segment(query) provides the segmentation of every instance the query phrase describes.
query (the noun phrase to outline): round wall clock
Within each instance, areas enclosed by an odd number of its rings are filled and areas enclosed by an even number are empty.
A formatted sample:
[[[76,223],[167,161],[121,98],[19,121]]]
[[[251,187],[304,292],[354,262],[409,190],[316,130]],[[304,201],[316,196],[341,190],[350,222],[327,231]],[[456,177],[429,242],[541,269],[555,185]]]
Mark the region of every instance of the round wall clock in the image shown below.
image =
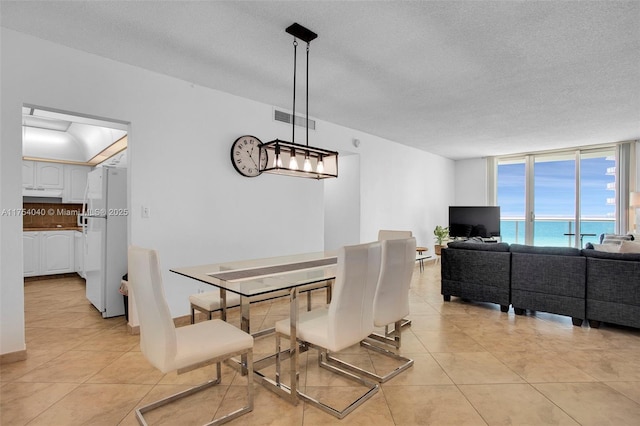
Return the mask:
[[[267,157],[266,152],[261,153],[261,141],[254,136],[246,135],[238,138],[234,141],[231,147],[231,161],[235,169],[242,175],[246,177],[253,177],[257,176],[261,173],[260,169],[265,167],[267,163]]]

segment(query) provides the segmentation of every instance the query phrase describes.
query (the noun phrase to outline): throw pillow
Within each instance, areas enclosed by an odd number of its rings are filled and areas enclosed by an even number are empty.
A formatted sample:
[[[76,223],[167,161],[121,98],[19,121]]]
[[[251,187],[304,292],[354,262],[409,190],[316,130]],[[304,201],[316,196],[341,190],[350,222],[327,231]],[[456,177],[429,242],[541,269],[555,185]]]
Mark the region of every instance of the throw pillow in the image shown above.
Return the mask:
[[[623,241],[621,245],[620,244],[619,252],[622,253],[640,253],[640,243],[636,242],[628,241]]]
[[[619,245],[624,241],[629,241],[633,240],[633,236],[631,235],[625,235],[607,234],[603,234],[601,237],[601,244],[612,244]]]
[[[599,251],[613,253],[618,253],[620,249],[620,245],[616,244],[612,244],[610,243],[608,244],[595,244],[593,245],[594,249]]]

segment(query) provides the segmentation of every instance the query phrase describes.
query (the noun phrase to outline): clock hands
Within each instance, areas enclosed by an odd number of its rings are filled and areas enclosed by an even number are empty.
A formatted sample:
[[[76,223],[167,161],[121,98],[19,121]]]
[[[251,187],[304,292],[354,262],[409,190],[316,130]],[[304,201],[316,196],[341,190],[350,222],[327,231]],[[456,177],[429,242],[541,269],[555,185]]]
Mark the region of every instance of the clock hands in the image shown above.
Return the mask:
[[[249,157],[253,163],[254,163],[255,167],[259,169],[258,165],[253,158],[252,153],[254,149],[254,148],[252,145],[250,152],[248,149],[247,152],[249,155]]]

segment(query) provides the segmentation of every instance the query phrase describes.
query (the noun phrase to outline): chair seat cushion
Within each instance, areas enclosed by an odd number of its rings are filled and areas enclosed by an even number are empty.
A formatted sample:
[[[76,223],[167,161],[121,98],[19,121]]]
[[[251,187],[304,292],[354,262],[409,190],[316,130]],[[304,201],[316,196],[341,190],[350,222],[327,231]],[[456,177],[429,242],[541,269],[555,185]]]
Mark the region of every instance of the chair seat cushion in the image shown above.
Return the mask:
[[[215,291],[193,294],[189,296],[189,302],[194,305],[208,311],[215,311],[221,309],[221,301],[219,291],[215,289]],[[240,302],[240,296],[235,293],[227,292],[227,307],[232,307],[239,306]]]
[[[328,342],[328,325],[327,320],[328,308],[321,308],[306,312],[301,313],[298,319],[297,334],[297,339],[325,348],[332,351],[338,351],[344,348],[338,348]],[[276,322],[275,326],[276,332],[286,335],[290,335],[290,318]]]
[[[228,323],[218,319],[201,322],[196,324],[175,328],[176,334],[178,352],[177,352],[173,369],[178,369],[188,367],[227,354],[246,350],[253,347],[253,337],[234,326]]]

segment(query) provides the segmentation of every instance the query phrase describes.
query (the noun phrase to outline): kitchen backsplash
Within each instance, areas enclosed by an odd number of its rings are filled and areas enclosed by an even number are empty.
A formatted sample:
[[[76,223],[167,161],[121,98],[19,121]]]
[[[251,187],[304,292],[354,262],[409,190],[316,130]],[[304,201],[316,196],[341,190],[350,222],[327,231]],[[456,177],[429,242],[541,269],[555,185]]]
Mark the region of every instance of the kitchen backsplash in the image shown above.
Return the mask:
[[[56,227],[59,225],[64,228],[77,226],[77,216],[82,210],[82,204],[27,203],[23,203],[23,228],[41,228]]]

